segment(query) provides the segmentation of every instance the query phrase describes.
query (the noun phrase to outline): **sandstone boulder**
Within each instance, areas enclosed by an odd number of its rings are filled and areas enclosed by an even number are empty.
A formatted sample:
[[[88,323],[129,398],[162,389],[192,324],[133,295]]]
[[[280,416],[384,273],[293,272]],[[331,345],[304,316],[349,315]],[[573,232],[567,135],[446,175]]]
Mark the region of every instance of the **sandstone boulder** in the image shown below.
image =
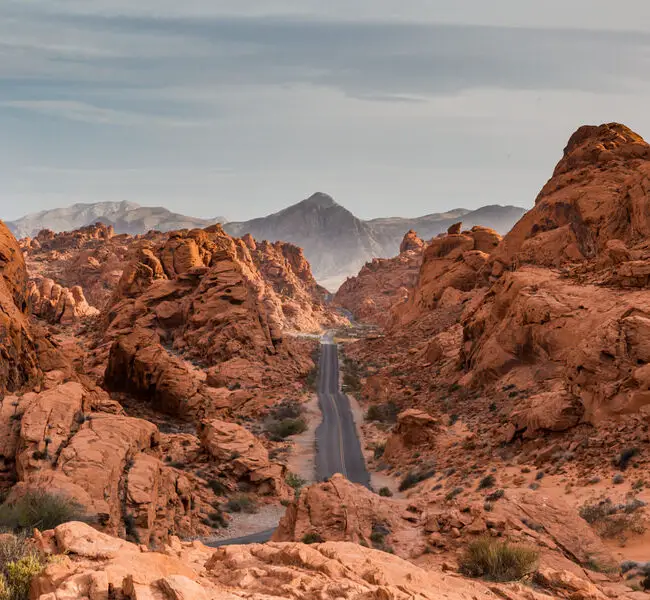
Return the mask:
[[[230,422],[213,419],[202,423],[200,429],[201,440],[204,447],[210,455],[218,464],[223,471],[233,476],[237,481],[245,481],[255,486],[258,493],[262,495],[272,494],[282,497],[287,497],[291,494],[285,481],[286,469],[283,465],[270,461],[268,451],[254,435],[241,426]]]

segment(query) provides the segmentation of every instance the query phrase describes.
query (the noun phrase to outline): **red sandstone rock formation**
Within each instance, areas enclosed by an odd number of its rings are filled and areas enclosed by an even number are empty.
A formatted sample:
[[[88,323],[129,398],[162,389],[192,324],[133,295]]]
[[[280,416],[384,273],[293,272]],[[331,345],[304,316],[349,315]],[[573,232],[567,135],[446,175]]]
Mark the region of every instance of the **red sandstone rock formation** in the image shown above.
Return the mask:
[[[360,321],[384,326],[388,324],[390,317],[390,310],[393,305],[406,299],[410,290],[416,284],[424,250],[427,245],[412,231],[408,231],[400,247],[400,255],[390,259],[375,259],[364,266],[357,276],[348,278],[339,289],[334,298],[334,303],[347,309]]]
[[[638,448],[638,465],[648,464],[646,423],[650,409],[650,396],[646,368],[650,361],[647,347],[650,297],[647,287],[650,259],[648,238],[650,146],[623,125],[611,124],[582,128],[572,136],[551,180],[544,186],[534,206],[502,241],[492,232],[479,228],[435,238],[426,250],[418,281],[406,302],[393,307],[394,321],[386,336],[348,347],[348,356],[373,367],[365,378],[364,399],[374,403],[393,401],[400,409],[421,408],[444,425],[442,434],[468,447],[467,457],[428,444],[417,452],[434,456],[443,465],[465,469],[476,459],[490,461],[498,444],[508,443],[508,453],[561,472],[565,454],[571,457],[579,474],[599,469],[607,478],[612,476],[612,457],[626,448]],[[401,452],[395,460],[402,469],[408,454]],[[459,421],[454,428],[444,426],[448,420]]]
[[[5,225],[0,220],[0,393],[18,390],[39,377],[39,370],[35,342],[28,325],[27,275],[20,247]]]

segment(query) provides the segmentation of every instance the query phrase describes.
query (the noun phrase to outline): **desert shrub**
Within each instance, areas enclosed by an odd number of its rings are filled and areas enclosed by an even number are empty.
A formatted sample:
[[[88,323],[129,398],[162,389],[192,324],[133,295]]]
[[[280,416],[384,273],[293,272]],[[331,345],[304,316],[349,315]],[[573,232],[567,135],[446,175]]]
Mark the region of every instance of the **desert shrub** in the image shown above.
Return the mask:
[[[308,426],[306,420],[301,417],[296,418],[290,418],[279,421],[271,421],[268,423],[266,429],[270,434],[272,441],[280,441],[285,439],[288,437],[302,433],[307,430]]]
[[[502,489],[498,489],[493,492],[487,495],[485,499],[486,501],[490,502],[494,502],[504,497],[505,493],[506,492]]]
[[[642,533],[646,530],[643,518],[637,514],[637,510],[647,505],[643,501],[633,498],[624,503],[614,505],[611,500],[607,498],[596,503],[583,505],[579,511],[579,515],[597,531],[602,537],[610,539],[624,536],[627,531]]]
[[[9,562],[4,568],[5,573],[0,578],[0,598],[3,600],[28,600],[30,596],[30,588],[32,579],[38,575],[44,568],[46,564],[45,559],[36,553],[31,553],[15,561]]]
[[[545,474],[545,472],[543,471],[538,471],[536,474],[535,479],[538,481],[544,478]]]
[[[482,478],[479,483],[478,488],[480,490],[489,488],[494,487],[494,486],[496,482],[496,478],[491,474]]]
[[[445,498],[448,502],[454,498],[460,494],[464,491],[464,487],[456,487],[446,494]]]
[[[399,413],[399,409],[395,403],[391,401],[381,404],[376,404],[370,405],[365,417],[367,421],[371,421],[387,423],[394,423],[397,421],[397,417]]]
[[[244,494],[240,494],[229,499],[226,505],[227,512],[241,513],[242,512],[252,514],[258,512],[257,502],[249,496]]]
[[[460,569],[463,574],[472,577],[481,577],[493,581],[503,582],[519,580],[533,571],[538,563],[538,552],[534,549],[522,546],[514,545],[489,537],[483,537],[470,544],[461,560]]]
[[[47,558],[37,551],[24,535],[4,535],[0,540],[0,600],[29,600],[29,589],[32,578],[40,573],[47,563]]]
[[[80,504],[66,496],[39,491],[31,491],[12,502],[6,502],[0,506],[0,528],[17,532],[26,532],[31,534],[34,528],[42,530],[52,529],[65,522],[85,520],[84,509]]]
[[[387,487],[381,487],[379,491],[379,495],[383,497],[389,497],[393,496],[393,494],[391,490]]]
[[[307,480],[304,479],[295,473],[289,472],[286,478],[286,483],[295,490],[298,491],[306,484],[307,484]]]
[[[619,473],[615,474],[612,480],[612,482],[616,485],[618,485],[624,483],[625,479],[623,475]]]
[[[139,533],[137,527],[136,520],[133,514],[128,513],[124,515],[124,519],[125,533],[127,540],[131,541],[135,543],[140,543],[140,538]]]
[[[212,527],[217,526],[224,528],[228,528],[228,523],[225,518],[223,514],[219,509],[208,514],[208,519]]]
[[[312,391],[316,391],[317,387],[318,375],[318,367],[314,366],[309,372],[306,377],[305,382],[307,388]]]
[[[303,408],[301,404],[294,400],[287,400],[282,401],[281,403],[273,407],[270,411],[272,418],[277,421],[281,421],[287,419],[298,419],[303,413]]]
[[[313,533],[308,533],[304,535],[302,539],[302,543],[307,544],[322,543],[325,541],[320,534],[312,532]]]
[[[383,457],[384,453],[385,453],[386,443],[382,443],[384,444],[379,444],[375,445],[374,449],[373,454],[374,459],[377,460]]]
[[[224,483],[218,479],[212,479],[208,481],[208,485],[215,495],[220,496],[225,495],[228,491],[228,489]]]
[[[413,487],[420,482],[430,478],[435,475],[435,469],[430,469],[424,468],[422,469],[409,471],[405,477],[402,480],[399,487],[399,491],[404,491],[409,489]]]
[[[627,469],[631,460],[639,454],[639,449],[635,447],[629,448],[623,450],[618,456],[614,458],[613,462],[614,466],[618,468],[623,471]]]
[[[383,546],[385,541],[385,535],[380,532],[374,531],[370,534],[370,539],[373,544],[379,546]]]

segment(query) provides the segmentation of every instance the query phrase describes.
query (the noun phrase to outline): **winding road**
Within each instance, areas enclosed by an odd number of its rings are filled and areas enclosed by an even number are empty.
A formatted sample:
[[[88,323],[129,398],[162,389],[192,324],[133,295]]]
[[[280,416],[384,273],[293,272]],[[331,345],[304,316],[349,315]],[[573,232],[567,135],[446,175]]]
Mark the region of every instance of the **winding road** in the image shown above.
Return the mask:
[[[350,481],[370,487],[370,476],[367,470],[356,428],[349,398],[340,390],[339,375],[338,348],[330,332],[321,337],[321,351],[320,355],[318,389],[319,404],[323,417],[322,421],[316,430],[316,480],[321,481],[330,477],[336,473],[341,473]],[[262,543],[270,540],[275,529],[270,529],[245,536],[214,541],[206,544],[211,547],[240,544]]]

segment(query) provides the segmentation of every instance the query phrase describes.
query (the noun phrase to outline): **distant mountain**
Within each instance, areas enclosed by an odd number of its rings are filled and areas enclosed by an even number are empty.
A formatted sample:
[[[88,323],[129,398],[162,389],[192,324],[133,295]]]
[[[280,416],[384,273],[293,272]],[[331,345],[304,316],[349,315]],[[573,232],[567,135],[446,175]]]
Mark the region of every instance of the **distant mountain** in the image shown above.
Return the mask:
[[[344,280],[347,275],[356,273],[364,262],[375,256],[382,256],[385,252],[384,246],[376,239],[373,229],[367,222],[360,220],[326,194],[318,193],[305,200],[269,216],[244,222],[230,222],[223,227],[230,235],[239,236],[249,233],[256,239],[289,241],[303,248],[319,283],[332,290],[332,281]]]
[[[492,228],[503,234],[507,233],[526,211],[522,207],[491,205],[474,210],[458,209],[443,213],[432,214],[417,218],[382,218],[365,221],[358,218],[327,195],[318,193],[305,200],[275,214],[245,222],[231,222],[223,226],[230,235],[241,236],[248,232],[256,239],[279,240],[288,241],[302,247],[320,284],[335,292],[346,277],[357,273],[364,263],[376,257],[390,257],[398,254],[401,241],[408,230],[413,228],[425,240],[445,231],[450,225],[462,220],[464,229],[481,224]]]
[[[178,214],[161,207],[144,207],[134,203],[124,201],[122,202],[105,202],[89,204],[75,204],[69,207],[47,210],[27,215],[15,221],[5,223],[17,238],[34,237],[41,229],[50,229],[56,232],[69,231],[98,222],[113,225],[117,233],[139,234],[153,229],[163,231],[188,228],[202,228],[224,220],[220,218],[210,219],[201,219]]]
[[[272,215],[243,222],[226,222],[223,218],[201,219],[173,213],[163,207],[145,207],[129,202],[108,202],[92,204],[76,204],[67,208],[55,209],[29,215],[7,224],[17,237],[35,236],[41,229],[50,229],[56,232],[73,230],[99,221],[113,225],[117,233],[141,234],[153,229],[164,231],[189,228],[203,228],[218,222],[225,223],[224,228],[229,234],[240,237],[249,232],[256,240],[287,241],[302,247],[311,264],[313,272],[320,284],[334,292],[349,275],[356,275],[364,263],[376,257],[390,257],[398,254],[401,241],[408,230],[413,229],[424,239],[429,239],[445,231],[452,224],[462,220],[464,229],[478,224],[488,226],[503,234],[507,233],[526,211],[522,207],[490,205],[472,211],[461,208],[416,218],[381,218],[363,221],[324,193],[316,193],[307,199]]]

